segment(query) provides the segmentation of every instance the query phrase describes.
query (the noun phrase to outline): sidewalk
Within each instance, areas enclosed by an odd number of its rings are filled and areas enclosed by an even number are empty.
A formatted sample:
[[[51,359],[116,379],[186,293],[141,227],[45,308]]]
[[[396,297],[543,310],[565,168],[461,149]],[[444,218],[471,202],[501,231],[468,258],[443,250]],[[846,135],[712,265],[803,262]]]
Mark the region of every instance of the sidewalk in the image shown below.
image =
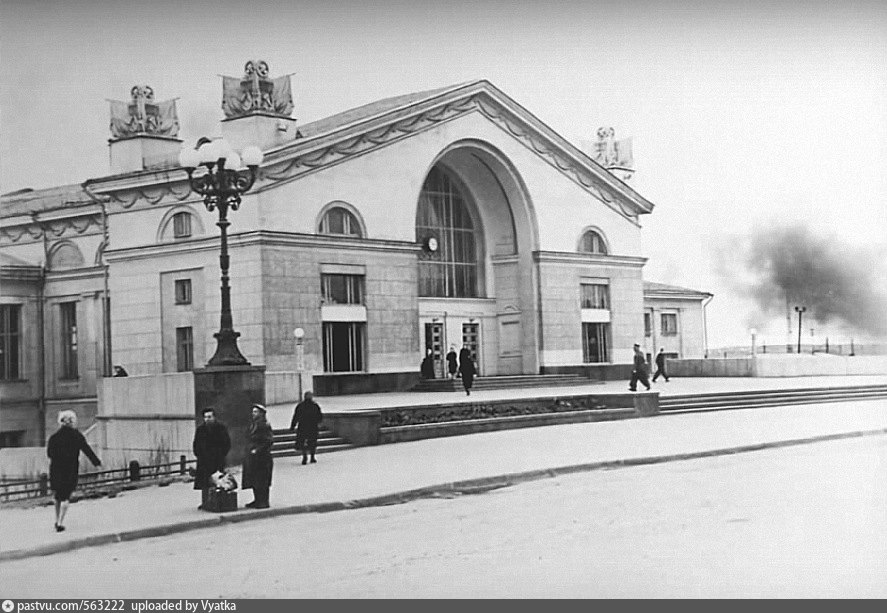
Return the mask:
[[[240,521],[278,515],[397,503],[452,490],[473,491],[574,471],[728,453],[846,436],[887,434],[887,399],[688,414],[510,430],[353,449],[319,456],[317,464],[303,466],[294,458],[277,459],[269,509],[217,515],[197,510],[200,494],[185,482],[124,492],[113,498],[82,500],[70,506],[65,533],[53,531],[53,507],[0,508],[0,560],[11,559],[215,526],[227,521]],[[797,388],[884,383],[887,377],[833,377],[838,380],[794,379],[793,385],[766,380],[730,380],[731,386],[719,388],[716,380],[676,380],[655,385],[653,390],[676,394],[753,389]],[[514,390],[508,398],[517,394],[544,395],[547,390]],[[251,492],[239,492],[240,507],[251,500]],[[600,384],[621,391],[625,382]],[[326,411],[337,410],[330,407],[330,399],[320,399]],[[570,388],[557,388],[557,393],[568,394]]]
[[[470,403],[494,400],[604,393],[623,393],[628,391],[628,380],[593,382],[578,386],[559,386],[539,388],[530,388],[475,390],[467,397],[463,391],[449,392],[398,392],[316,397],[323,411],[328,413],[444,403]],[[668,383],[661,379],[651,385],[651,391],[659,393],[662,398],[678,395],[760,390],[856,386],[860,385],[887,384],[887,373],[883,375],[778,377],[757,378],[743,377],[729,377],[671,378]],[[274,429],[289,428],[295,403],[268,405],[268,419]],[[643,386],[639,384],[639,391],[644,391]]]

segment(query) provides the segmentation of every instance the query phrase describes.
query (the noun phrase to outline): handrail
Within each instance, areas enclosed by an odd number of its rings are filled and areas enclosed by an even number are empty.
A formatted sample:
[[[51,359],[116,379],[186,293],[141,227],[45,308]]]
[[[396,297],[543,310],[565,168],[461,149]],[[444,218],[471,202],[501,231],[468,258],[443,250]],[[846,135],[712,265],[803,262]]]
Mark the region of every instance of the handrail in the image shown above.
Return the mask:
[[[78,475],[78,489],[87,491],[113,484],[123,484],[161,478],[176,474],[183,475],[187,473],[189,466],[196,463],[196,459],[188,460],[185,455],[181,455],[179,461],[154,464],[150,465],[142,465],[135,460],[130,462],[128,467],[83,473]],[[41,473],[37,479],[0,482],[0,501],[19,500],[47,496],[49,492],[49,481],[47,473]]]

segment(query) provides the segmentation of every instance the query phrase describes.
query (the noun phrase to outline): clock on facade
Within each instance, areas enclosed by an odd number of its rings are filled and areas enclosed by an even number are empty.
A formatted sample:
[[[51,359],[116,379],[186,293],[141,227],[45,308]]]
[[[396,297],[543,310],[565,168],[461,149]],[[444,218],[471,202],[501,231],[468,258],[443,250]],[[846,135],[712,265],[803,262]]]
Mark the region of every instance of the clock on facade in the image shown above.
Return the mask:
[[[424,246],[425,250],[431,253],[435,253],[438,249],[439,245],[438,244],[438,239],[433,236],[428,236],[424,242]]]

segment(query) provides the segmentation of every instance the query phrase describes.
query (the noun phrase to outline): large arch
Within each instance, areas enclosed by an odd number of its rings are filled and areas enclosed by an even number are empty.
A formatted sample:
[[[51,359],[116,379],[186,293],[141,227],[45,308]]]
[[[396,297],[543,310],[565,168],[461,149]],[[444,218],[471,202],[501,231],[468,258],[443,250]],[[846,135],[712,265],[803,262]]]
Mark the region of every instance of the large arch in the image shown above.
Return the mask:
[[[490,143],[475,139],[466,139],[452,143],[437,154],[426,169],[425,178],[436,168],[443,169],[464,192],[478,233],[478,281],[481,285],[476,297],[445,298],[429,296],[419,298],[420,350],[424,356],[426,346],[441,352],[441,361],[449,346],[477,343],[476,355],[482,375],[537,373],[539,368],[538,282],[532,255],[538,248],[538,227],[533,205],[521,176],[508,158]],[[417,225],[422,190],[415,195]]]

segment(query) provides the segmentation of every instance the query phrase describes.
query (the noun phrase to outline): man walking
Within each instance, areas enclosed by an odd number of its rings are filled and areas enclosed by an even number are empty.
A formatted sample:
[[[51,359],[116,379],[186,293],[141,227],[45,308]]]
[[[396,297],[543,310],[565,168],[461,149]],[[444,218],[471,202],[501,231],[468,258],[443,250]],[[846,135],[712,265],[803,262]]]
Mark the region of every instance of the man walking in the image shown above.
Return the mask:
[[[308,464],[308,456],[310,452],[310,463],[316,463],[315,455],[319,433],[319,426],[322,421],[322,413],[320,407],[313,399],[312,391],[305,391],[304,400],[296,405],[289,430],[296,430],[295,450],[302,452],[302,465]]]
[[[196,428],[192,447],[197,463],[194,485],[194,489],[203,490],[202,503],[198,508],[203,509],[207,499],[207,490],[212,485],[210,477],[217,471],[224,471],[226,464],[225,460],[231,446],[231,440],[226,426],[216,419],[214,408],[208,407],[202,411],[203,423]]]
[[[473,384],[473,379],[476,373],[476,367],[467,345],[463,345],[459,357],[459,371],[461,375],[462,383],[467,395],[469,395]]]
[[[666,357],[664,353],[664,348],[661,348],[655,359],[657,369],[653,376],[652,380],[654,383],[661,374],[667,383],[669,379],[666,370]]]
[[[642,382],[648,391],[651,389],[648,379],[646,359],[641,350],[639,344],[634,344],[633,349],[634,349],[633,368],[630,383],[629,390],[633,392],[637,392],[637,381]]]

